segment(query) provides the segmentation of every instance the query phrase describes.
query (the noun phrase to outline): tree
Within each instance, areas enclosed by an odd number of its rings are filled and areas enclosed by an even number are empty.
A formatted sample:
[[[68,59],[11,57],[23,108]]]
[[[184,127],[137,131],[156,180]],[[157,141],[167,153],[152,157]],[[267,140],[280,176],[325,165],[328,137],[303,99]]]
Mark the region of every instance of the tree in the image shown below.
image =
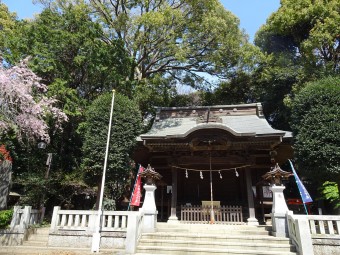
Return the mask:
[[[267,21],[268,29],[277,35],[291,39],[296,46],[296,54],[301,55],[307,68],[318,69],[323,72],[327,72],[332,71],[339,72],[340,57],[340,29],[339,25],[340,19],[340,2],[336,0],[322,0],[318,1],[310,0],[297,1],[289,0],[282,0],[280,9],[271,15]]]
[[[25,138],[29,141],[34,141],[41,140],[49,143],[50,139],[48,132],[49,128],[47,122],[49,119],[54,121],[54,128],[60,129],[63,122],[67,121],[67,116],[59,109],[54,107],[55,99],[46,97],[47,86],[41,83],[40,78],[33,73],[27,66],[27,61],[21,61],[18,66],[14,66],[7,69],[0,67],[0,133],[2,136],[7,132],[11,130],[15,132],[19,140]]]
[[[102,93],[110,90],[114,87],[119,92],[131,95],[130,87],[124,80],[131,61],[126,55],[122,44],[118,40],[112,39],[109,44],[105,43],[104,30],[99,24],[91,19],[91,11],[87,5],[79,3],[78,5],[69,5],[62,9],[45,9],[31,21],[17,21],[13,33],[5,37],[4,57],[8,64],[14,64],[23,57],[30,56],[29,66],[40,76],[49,89],[48,94],[56,99],[56,105],[66,113],[70,121],[63,125],[65,132],[50,134],[52,143],[49,147],[49,152],[57,152],[53,163],[62,169],[70,171],[80,164],[82,140],[76,131],[80,122],[84,121],[85,105]]]
[[[126,54],[122,44],[119,40],[111,39],[109,46],[105,41],[103,28],[96,22],[91,19],[91,13],[89,7],[84,4],[70,5],[61,10],[44,9],[33,21],[18,21],[14,32],[6,38],[6,50],[3,55],[7,62],[13,64],[20,59],[31,56],[30,66],[42,79],[44,83],[49,85],[57,81],[62,82],[69,88],[76,90],[79,95],[84,98],[93,98],[97,96],[98,92],[105,90],[109,90],[114,87],[118,90],[125,90],[124,84],[120,87],[120,83],[126,77],[130,62]]]
[[[163,1],[159,0],[153,1],[105,1],[91,0],[90,3],[96,12],[96,18],[107,30],[105,41],[110,44],[113,38],[117,38],[123,42],[125,48],[133,62],[127,77],[130,80],[140,80],[151,77],[155,74],[171,75],[185,82],[190,77],[195,80],[201,78],[196,74],[206,72],[213,75],[227,76],[235,68],[240,64],[239,57],[242,53],[242,45],[247,44],[246,39],[239,28],[239,21],[232,13],[224,9],[218,0],[204,0],[194,1],[190,0],[172,1]],[[65,8],[66,4],[83,2],[79,0],[57,1],[41,1],[51,8]]]
[[[292,105],[292,121],[291,125],[294,133],[295,138],[294,149],[295,155],[299,169],[304,175],[309,177],[319,183],[329,179],[337,178],[337,182],[340,183],[340,152],[339,148],[340,140],[340,111],[339,107],[340,97],[340,76],[329,77],[313,82],[307,84],[306,87],[299,92],[294,99]]]
[[[295,94],[305,86],[306,82],[317,80],[329,75],[337,75],[339,71],[339,25],[339,1],[317,1],[305,0],[301,1],[283,0],[281,3],[281,7],[268,18],[266,24],[262,26],[256,34],[255,43],[268,57],[257,64],[257,68],[252,77],[254,90],[258,100],[263,102],[264,109],[264,113],[268,121],[276,128],[289,130],[290,114],[290,103]]]
[[[107,187],[109,187],[107,194],[116,201],[119,199],[124,191],[124,186],[127,182],[131,168],[130,164],[131,160],[130,157],[133,148],[136,143],[136,138],[141,131],[142,125],[140,112],[135,102],[122,95],[116,94],[115,99],[109,150],[107,170]],[[84,177],[87,182],[93,185],[98,185],[99,192],[101,181],[105,155],[106,142],[108,130],[108,123],[110,115],[110,109],[112,93],[105,93],[93,101],[86,112],[86,121],[83,126],[84,139],[83,150],[83,159],[82,166],[84,173]]]
[[[12,33],[12,29],[15,27],[16,19],[16,15],[13,13],[9,12],[9,11],[6,5],[5,5],[0,2],[0,48],[3,48],[4,46],[5,39],[8,35]],[[0,49],[0,59],[2,63],[2,52]]]

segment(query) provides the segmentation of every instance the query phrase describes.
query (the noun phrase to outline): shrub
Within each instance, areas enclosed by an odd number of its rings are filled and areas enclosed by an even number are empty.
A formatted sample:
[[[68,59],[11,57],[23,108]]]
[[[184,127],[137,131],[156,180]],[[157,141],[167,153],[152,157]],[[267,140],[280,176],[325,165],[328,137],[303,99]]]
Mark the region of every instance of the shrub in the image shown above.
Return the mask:
[[[0,211],[0,228],[6,228],[10,223],[12,218],[13,212],[13,210],[2,210],[4,211]]]

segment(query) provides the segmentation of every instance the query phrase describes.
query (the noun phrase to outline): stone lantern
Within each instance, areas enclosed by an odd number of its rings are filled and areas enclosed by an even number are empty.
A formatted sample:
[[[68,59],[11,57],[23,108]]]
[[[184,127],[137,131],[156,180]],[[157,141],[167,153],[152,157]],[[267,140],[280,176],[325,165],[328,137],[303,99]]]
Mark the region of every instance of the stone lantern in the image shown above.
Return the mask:
[[[273,194],[273,202],[271,215],[272,221],[273,235],[279,237],[286,237],[288,234],[288,229],[286,217],[286,214],[290,212],[287,206],[284,196],[283,191],[286,187],[282,185],[282,180],[287,178],[292,174],[289,172],[283,171],[277,163],[273,169],[262,176],[263,179],[271,183],[270,191],[271,190]]]
[[[277,163],[274,168],[270,171],[263,175],[262,177],[265,181],[269,181],[271,184],[272,185],[278,186],[282,186],[282,181],[283,179],[287,179],[292,174],[289,172],[287,172],[281,169]]]
[[[158,173],[149,165],[148,165],[147,169],[143,171],[140,175],[145,181],[146,182],[144,186],[145,191],[145,196],[143,205],[141,209],[140,210],[144,213],[143,228],[143,232],[154,232],[156,227],[157,217],[158,212],[156,206],[154,193],[157,187],[156,186],[156,181],[160,180],[163,177]]]
[[[160,180],[163,177],[151,167],[150,164],[149,164],[147,168],[141,173],[140,174],[141,177],[145,179],[146,183],[146,185],[155,185],[156,181]]]

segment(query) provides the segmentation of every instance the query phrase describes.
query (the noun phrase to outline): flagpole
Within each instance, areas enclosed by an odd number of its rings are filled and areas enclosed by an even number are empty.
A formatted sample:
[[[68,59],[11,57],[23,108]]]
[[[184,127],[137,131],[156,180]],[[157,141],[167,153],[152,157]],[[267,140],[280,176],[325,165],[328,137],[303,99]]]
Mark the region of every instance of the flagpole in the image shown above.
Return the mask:
[[[132,198],[135,188],[136,184],[139,174],[139,171],[141,166],[140,163],[137,171],[137,174],[135,180],[132,192],[130,198],[127,211],[131,210],[130,209],[130,206]]]
[[[289,162],[297,185],[303,204],[306,214],[307,216],[308,214],[308,212],[305,203],[307,202],[305,201],[311,202],[313,201],[310,196],[308,192],[305,188],[301,181],[297,175],[297,174],[291,161],[291,160],[288,159]]]
[[[100,194],[97,216],[95,224],[95,231],[92,238],[92,244],[91,251],[94,252],[99,252],[100,248],[100,241],[101,237],[100,235],[102,207],[103,199],[105,184],[105,178],[107,166],[108,153],[109,149],[110,137],[111,133],[112,119],[114,102],[115,90],[112,90],[112,97],[110,115],[109,125],[107,139],[105,156],[104,163],[102,178]]]

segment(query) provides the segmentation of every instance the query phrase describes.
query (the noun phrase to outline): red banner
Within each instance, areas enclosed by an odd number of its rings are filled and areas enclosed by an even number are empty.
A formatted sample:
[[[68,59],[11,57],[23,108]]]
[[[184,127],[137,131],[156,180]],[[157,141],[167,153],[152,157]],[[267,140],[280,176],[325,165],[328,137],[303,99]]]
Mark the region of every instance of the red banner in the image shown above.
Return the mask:
[[[138,172],[138,173],[136,182],[134,188],[132,197],[130,205],[133,206],[140,206],[141,192],[141,181],[140,172],[141,174],[144,170],[144,169],[141,165]]]

